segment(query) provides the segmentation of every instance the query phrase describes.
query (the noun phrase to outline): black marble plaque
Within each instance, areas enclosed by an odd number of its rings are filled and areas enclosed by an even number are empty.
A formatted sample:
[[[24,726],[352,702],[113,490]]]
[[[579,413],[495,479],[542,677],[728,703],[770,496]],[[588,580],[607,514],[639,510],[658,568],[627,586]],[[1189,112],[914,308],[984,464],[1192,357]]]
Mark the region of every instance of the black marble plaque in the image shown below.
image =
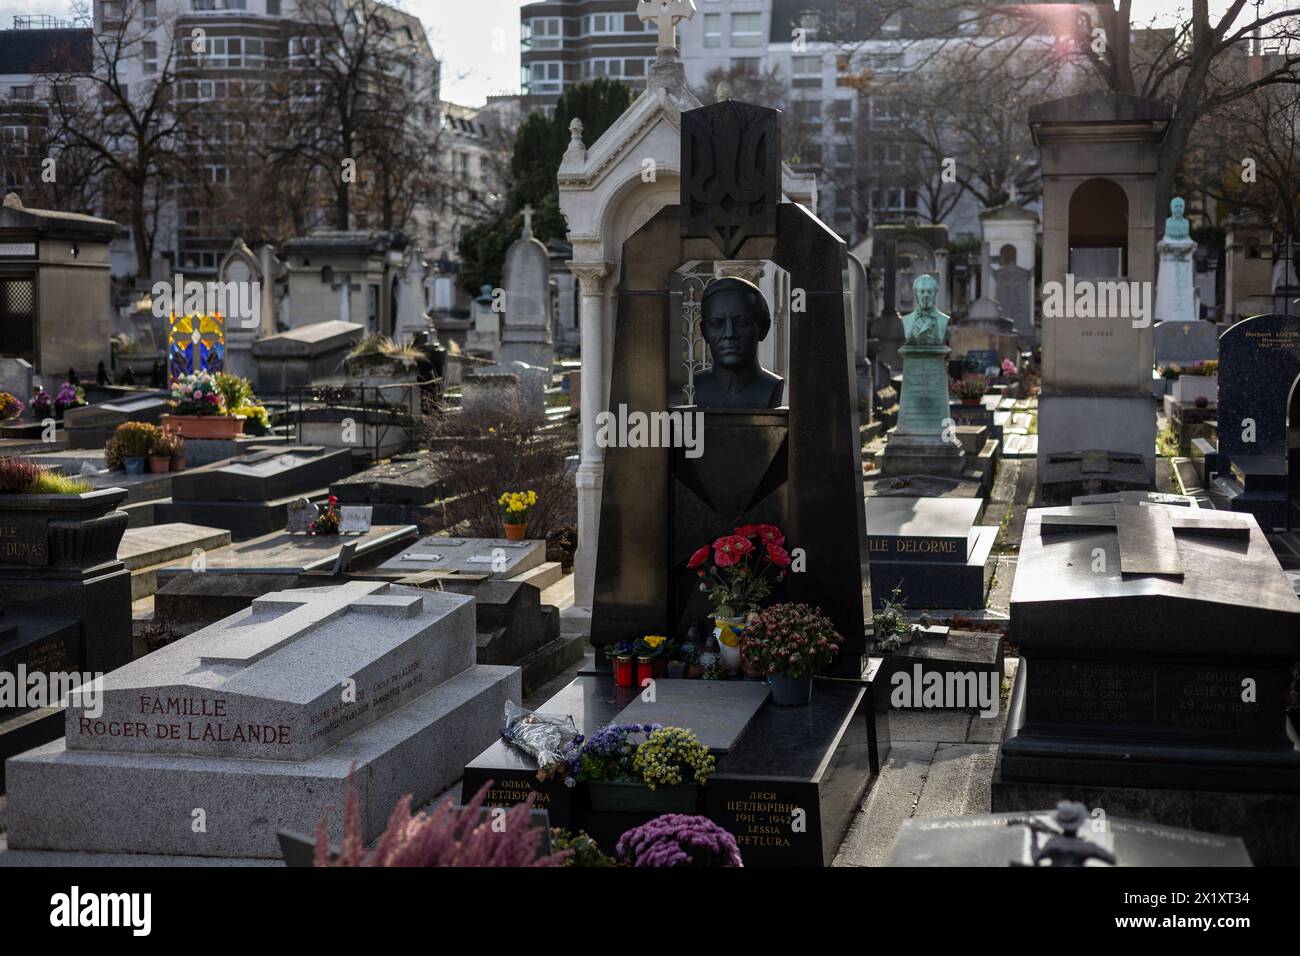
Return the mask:
[[[711,781],[706,790],[706,811],[708,816],[734,836],[744,865],[789,865],[822,866],[824,853],[820,802],[815,784],[775,778],[753,780],[721,777]]]
[[[462,800],[468,800],[485,784],[490,784],[485,795],[485,803],[491,807],[510,807],[525,801],[530,794],[535,795],[534,808],[547,811],[551,826],[569,828],[573,820],[573,801],[574,789],[566,786],[560,778],[541,782],[536,779],[536,770],[522,769],[492,768],[482,766],[470,766],[465,769],[462,785]]]

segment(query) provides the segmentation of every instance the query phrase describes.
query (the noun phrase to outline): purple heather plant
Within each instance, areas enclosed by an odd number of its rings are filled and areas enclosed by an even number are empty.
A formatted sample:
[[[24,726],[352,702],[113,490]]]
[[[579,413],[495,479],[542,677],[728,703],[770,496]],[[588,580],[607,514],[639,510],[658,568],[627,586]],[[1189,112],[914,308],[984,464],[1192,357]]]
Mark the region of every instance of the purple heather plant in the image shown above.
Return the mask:
[[[462,809],[449,798],[430,813],[411,814],[411,794],[400,799],[372,853],[366,854],[361,813],[352,773],[349,774],[344,815],[344,836],[338,858],[331,861],[327,821],[333,807],[326,807],[315,833],[315,867],[531,867],[563,865],[573,851],[565,850],[546,856],[537,855],[543,831],[531,825],[532,795],[494,820],[491,809],[485,806],[485,796],[493,781],[486,782]]]
[[[636,867],[742,867],[743,863],[734,836],[704,816],[681,814],[664,814],[623,833],[617,844],[616,853],[621,861]]]

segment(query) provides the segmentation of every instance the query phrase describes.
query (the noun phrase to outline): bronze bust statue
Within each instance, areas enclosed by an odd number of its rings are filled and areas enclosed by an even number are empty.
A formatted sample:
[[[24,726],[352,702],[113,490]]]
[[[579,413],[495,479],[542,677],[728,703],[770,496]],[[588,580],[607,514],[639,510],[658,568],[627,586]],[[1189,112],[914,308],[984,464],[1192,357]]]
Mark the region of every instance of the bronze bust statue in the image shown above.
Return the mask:
[[[767,336],[771,326],[771,314],[759,287],[737,277],[725,277],[707,286],[703,294],[701,309],[701,329],[711,355],[712,368],[694,377],[695,405],[702,407],[775,408],[782,404],[785,379],[761,367],[757,357],[758,344]]]
[[[943,346],[946,342],[949,317],[935,308],[938,286],[938,282],[933,276],[923,273],[914,280],[913,289],[916,305],[912,311],[900,317],[903,325],[906,345],[935,346]]]

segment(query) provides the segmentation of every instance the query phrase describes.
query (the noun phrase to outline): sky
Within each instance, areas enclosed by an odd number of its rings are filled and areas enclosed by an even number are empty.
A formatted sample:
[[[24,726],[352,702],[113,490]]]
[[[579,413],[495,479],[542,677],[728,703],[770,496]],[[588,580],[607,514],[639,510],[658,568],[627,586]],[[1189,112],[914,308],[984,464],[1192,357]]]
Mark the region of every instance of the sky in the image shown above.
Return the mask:
[[[489,94],[517,91],[519,86],[519,9],[527,0],[397,0],[397,5],[418,16],[427,28],[434,52],[442,61],[442,98],[467,106],[481,105]],[[45,13],[68,16],[72,7],[70,0],[0,0],[0,27],[9,27],[15,13]],[[1190,6],[1190,0],[1133,0],[1133,23],[1144,23],[1152,16],[1170,18]],[[1211,10],[1221,10],[1228,0],[1211,0]],[[636,10],[635,0],[627,0],[628,11]],[[1273,8],[1279,0],[1266,0],[1265,8]],[[1248,4],[1246,10],[1253,11],[1253,5]]]

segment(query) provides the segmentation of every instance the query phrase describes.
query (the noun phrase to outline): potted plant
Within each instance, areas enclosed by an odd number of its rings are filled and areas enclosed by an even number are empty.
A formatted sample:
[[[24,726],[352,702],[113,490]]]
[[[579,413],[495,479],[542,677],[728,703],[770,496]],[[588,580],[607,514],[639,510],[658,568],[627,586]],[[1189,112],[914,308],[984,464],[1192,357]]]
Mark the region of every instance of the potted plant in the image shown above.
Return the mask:
[[[309,533],[315,535],[336,535],[340,534],[341,518],[339,507],[339,499],[334,495],[329,495],[325,506],[321,509],[316,517],[309,526]]]
[[[887,653],[891,653],[903,645],[910,643],[915,627],[905,617],[905,607],[902,596],[901,587],[897,586],[892,590],[890,598],[884,600],[881,610],[873,615],[873,631],[875,642],[875,649]]]
[[[584,831],[580,830],[575,833],[560,827],[551,827],[551,849],[557,853],[567,852],[571,855],[560,865],[568,867],[612,867],[616,865],[613,859],[601,851],[596,841]]]
[[[184,438],[177,434],[161,432],[156,437],[148,456],[148,468],[151,473],[167,473],[172,469],[174,460],[183,447]]]
[[[231,414],[244,417],[243,433],[258,436],[268,435],[271,431],[271,424],[269,414],[266,408],[259,404],[242,404],[231,409]]]
[[[636,686],[643,686],[646,679],[662,678],[666,673],[669,653],[673,646],[663,635],[648,635],[637,639],[634,643],[634,652],[637,659]]]
[[[577,781],[585,785],[592,810],[599,812],[649,813],[658,812],[694,812],[699,807],[700,789],[714,769],[715,760],[690,730],[647,724],[608,725],[583,741],[572,760],[578,768],[572,772]]]
[[[245,378],[228,372],[219,372],[211,378],[213,387],[219,397],[221,407],[228,410],[232,410],[243,405],[252,404],[255,400],[251,383]]]
[[[0,421],[8,421],[19,417],[22,413],[24,409],[24,404],[15,396],[7,392],[0,391]]]
[[[624,863],[634,867],[742,867],[743,863],[734,836],[708,818],[700,815],[664,814],[623,833],[616,844],[617,857]]]
[[[31,398],[31,407],[34,418],[40,420],[50,417],[53,410],[53,396],[38,385]]]
[[[790,554],[786,551],[784,534],[777,525],[740,525],[734,531],[697,550],[687,562],[688,569],[696,571],[702,591],[708,593],[714,606],[714,635],[718,640],[724,666],[733,674],[740,666],[740,637],[748,618],[770,594],[773,583],[786,578],[791,562]]]
[[[818,609],[802,603],[778,603],[759,612],[746,630],[742,639],[742,652],[759,676],[770,678],[773,703],[783,706],[805,706],[811,702],[813,676],[828,665],[838,654],[843,641],[828,618]]]
[[[86,405],[84,387],[66,380],[60,387],[54,398],[55,419],[62,420],[64,413],[67,409]]]
[[[35,566],[70,566],[87,567],[114,560],[128,520],[126,513],[115,509],[127,496],[126,490],[119,488],[95,489],[85,478],[65,476],[22,458],[2,458],[0,462],[0,522],[17,530],[0,551],[0,564],[28,568]]]
[[[159,429],[154,425],[143,422],[124,422],[115,429],[114,436],[119,442],[124,462],[124,469],[129,476],[143,474],[145,470],[146,460],[151,453],[159,435]]]
[[[582,741],[576,752],[572,755],[570,771],[577,782],[588,783],[627,781],[636,779],[633,761],[637,749],[647,736],[660,725],[644,724],[609,724]]]
[[[989,379],[983,374],[968,372],[956,380],[950,380],[950,391],[961,400],[962,404],[968,406],[978,405],[989,386]]]
[[[507,539],[513,541],[525,539],[528,515],[537,502],[537,496],[534,490],[516,492],[505,492],[500,495],[497,502],[500,508]]]
[[[186,439],[178,433],[162,432],[159,437],[159,444],[170,450],[170,470],[175,471],[184,470],[187,466],[187,460],[185,454]]]
[[[241,416],[227,413],[215,376],[205,370],[180,376],[173,381],[171,395],[174,412],[160,417],[164,430],[175,432],[189,439],[232,439],[242,433],[244,420]]]

